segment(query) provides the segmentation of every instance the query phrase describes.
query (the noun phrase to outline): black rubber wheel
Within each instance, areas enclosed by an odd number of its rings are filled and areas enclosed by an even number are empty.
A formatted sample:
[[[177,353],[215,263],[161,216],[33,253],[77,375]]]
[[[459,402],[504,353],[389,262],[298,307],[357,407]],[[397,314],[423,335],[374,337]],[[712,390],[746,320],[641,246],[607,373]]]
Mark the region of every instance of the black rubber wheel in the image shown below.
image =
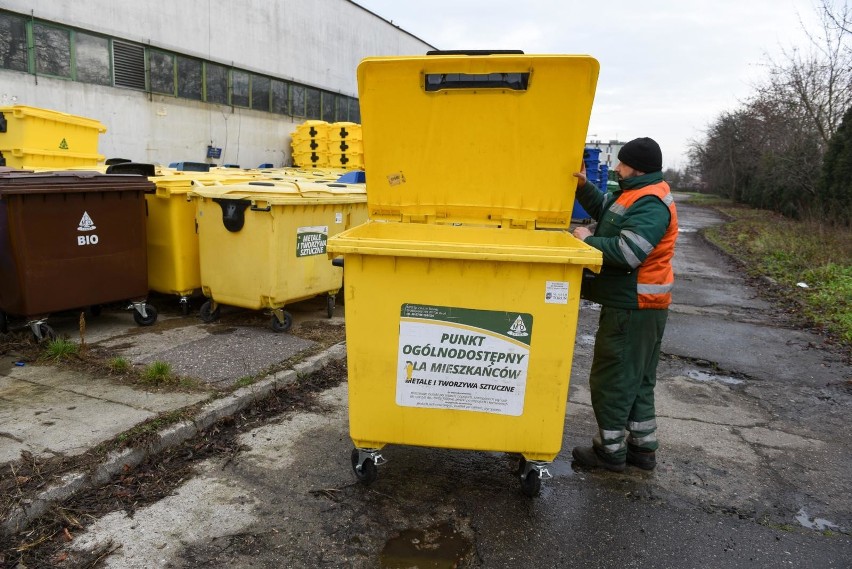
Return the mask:
[[[283,322],[278,319],[275,315],[272,316],[271,325],[272,330],[277,333],[290,331],[293,323],[292,315],[288,312],[285,311],[283,314],[284,318]]]
[[[0,333],[4,333],[4,334],[8,332],[8,319],[6,313],[0,310]]]
[[[526,459],[522,456],[521,456],[516,470],[516,474],[519,476],[523,474],[526,464]]]
[[[148,304],[145,308],[146,316],[143,317],[138,311],[134,309],[133,317],[136,323],[140,326],[149,326],[153,325],[156,321],[158,317],[158,312],[152,305]]]
[[[57,335],[54,329],[50,326],[44,323],[40,323],[38,327],[41,339],[35,338],[40,342],[52,341],[57,339]]]
[[[207,300],[202,305],[200,309],[199,315],[202,321],[207,322],[213,322],[217,320],[220,315],[220,308],[218,305],[215,310],[211,310],[212,302],[213,301]]]
[[[528,497],[536,497],[540,494],[541,486],[541,482],[539,472],[534,469],[528,473],[526,477],[521,480],[521,484],[522,492]]]
[[[335,305],[335,295],[328,294],[326,301],[326,306],[327,314],[328,318],[332,318],[334,313]]]
[[[90,313],[92,317],[99,317],[102,313],[102,306],[98,304],[99,305],[93,305],[89,307],[89,313]]]
[[[353,448],[351,455],[352,468],[358,481],[366,485],[369,485],[377,479],[377,467],[372,459],[365,460],[359,471],[358,466],[359,451]]]
[[[191,307],[189,302],[187,301],[183,301],[185,302],[180,302],[182,315],[184,316],[188,316],[189,315],[191,311]]]

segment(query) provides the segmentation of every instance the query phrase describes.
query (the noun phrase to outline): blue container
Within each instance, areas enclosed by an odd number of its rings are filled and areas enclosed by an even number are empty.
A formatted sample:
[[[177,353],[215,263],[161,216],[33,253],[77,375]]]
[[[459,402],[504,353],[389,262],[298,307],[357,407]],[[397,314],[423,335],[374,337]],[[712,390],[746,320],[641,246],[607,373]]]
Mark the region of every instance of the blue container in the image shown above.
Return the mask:
[[[601,150],[600,148],[596,148],[586,147],[584,150],[584,161],[593,160],[598,161]]]
[[[340,176],[337,180],[337,182],[342,183],[351,184],[366,183],[365,172],[358,170],[354,170],[346,173]]]

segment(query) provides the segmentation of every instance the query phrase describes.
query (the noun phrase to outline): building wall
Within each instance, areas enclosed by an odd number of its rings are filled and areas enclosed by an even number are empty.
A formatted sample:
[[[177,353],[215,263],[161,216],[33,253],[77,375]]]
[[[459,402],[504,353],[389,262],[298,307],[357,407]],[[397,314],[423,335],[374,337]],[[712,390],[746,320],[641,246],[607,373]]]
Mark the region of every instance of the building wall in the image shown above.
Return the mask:
[[[433,47],[348,0],[242,0],[233,3],[222,0],[87,0],[83,2],[57,2],[53,0],[5,0],[2,8],[37,18],[293,81],[357,98],[356,66],[363,57],[374,55],[422,54]],[[57,110],[100,120],[109,129],[100,139],[99,152],[107,156],[159,163],[185,160],[205,161],[207,145],[222,147],[222,156],[216,163],[234,163],[249,167],[268,162],[281,166],[289,162],[289,133],[305,119],[149,93],[142,91],[102,86],[0,69],[0,106],[20,104]]]

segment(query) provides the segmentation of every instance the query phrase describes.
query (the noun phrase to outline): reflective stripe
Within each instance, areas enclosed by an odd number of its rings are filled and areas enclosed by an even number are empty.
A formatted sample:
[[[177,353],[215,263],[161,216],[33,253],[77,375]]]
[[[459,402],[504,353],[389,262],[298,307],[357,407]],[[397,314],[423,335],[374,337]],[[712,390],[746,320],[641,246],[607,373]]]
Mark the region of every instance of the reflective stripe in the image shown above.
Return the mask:
[[[674,199],[671,193],[667,193],[662,199],[663,203],[667,206],[669,206],[673,204],[674,203]]]
[[[618,246],[628,265],[633,269],[637,267],[641,264],[641,260],[637,258],[628,244],[624,238],[620,237],[618,241]]]
[[[606,430],[600,429],[600,438],[603,440],[614,440],[623,437],[625,433],[623,429],[619,430]]]
[[[631,435],[627,438],[629,443],[635,445],[641,445],[646,443],[655,442],[657,441],[656,435],[655,431],[651,433],[641,437],[636,437]]]
[[[637,284],[637,292],[640,294],[662,294],[670,292],[673,288],[673,282],[668,284],[659,285],[647,284]]]
[[[625,237],[631,241],[643,251],[647,255],[653,250],[653,246],[644,238],[640,235],[632,231],[622,231],[620,236]]]
[[[623,215],[627,211],[627,207],[621,204],[617,203],[615,203],[610,209],[609,211],[616,214]]]
[[[602,210],[605,210],[608,204],[612,201],[613,197],[611,194],[607,194],[604,198],[602,205]]]
[[[613,444],[603,445],[599,448],[603,448],[606,452],[611,453],[615,453],[625,448],[627,444],[623,440],[618,443]]]
[[[638,422],[634,421],[629,421],[627,424],[627,428],[631,431],[646,431],[653,430],[657,428],[656,420],[654,418],[650,420]]]

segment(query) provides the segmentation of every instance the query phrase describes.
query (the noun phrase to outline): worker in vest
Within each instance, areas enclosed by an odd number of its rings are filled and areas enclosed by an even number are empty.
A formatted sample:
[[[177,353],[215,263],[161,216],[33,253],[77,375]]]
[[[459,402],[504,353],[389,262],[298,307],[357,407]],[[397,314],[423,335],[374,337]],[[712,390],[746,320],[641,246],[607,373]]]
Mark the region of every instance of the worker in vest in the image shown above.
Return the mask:
[[[654,395],[656,372],[674,279],[672,261],[678,228],[676,208],[668,185],[662,178],[662,156],[660,146],[650,138],[637,138],[625,144],[618,154],[617,176],[620,189],[604,194],[586,179],[585,168],[573,175],[578,178],[576,196],[581,205],[598,222],[593,234],[585,227],[577,227],[572,235],[603,253],[603,265],[599,274],[586,273],[581,289],[582,297],[600,304],[601,309],[590,377],[591,401],[599,430],[589,447],[575,447],[572,452],[575,464],[589,468],[602,467],[619,473],[629,464],[650,471],[656,466],[656,451],[658,447]]]

